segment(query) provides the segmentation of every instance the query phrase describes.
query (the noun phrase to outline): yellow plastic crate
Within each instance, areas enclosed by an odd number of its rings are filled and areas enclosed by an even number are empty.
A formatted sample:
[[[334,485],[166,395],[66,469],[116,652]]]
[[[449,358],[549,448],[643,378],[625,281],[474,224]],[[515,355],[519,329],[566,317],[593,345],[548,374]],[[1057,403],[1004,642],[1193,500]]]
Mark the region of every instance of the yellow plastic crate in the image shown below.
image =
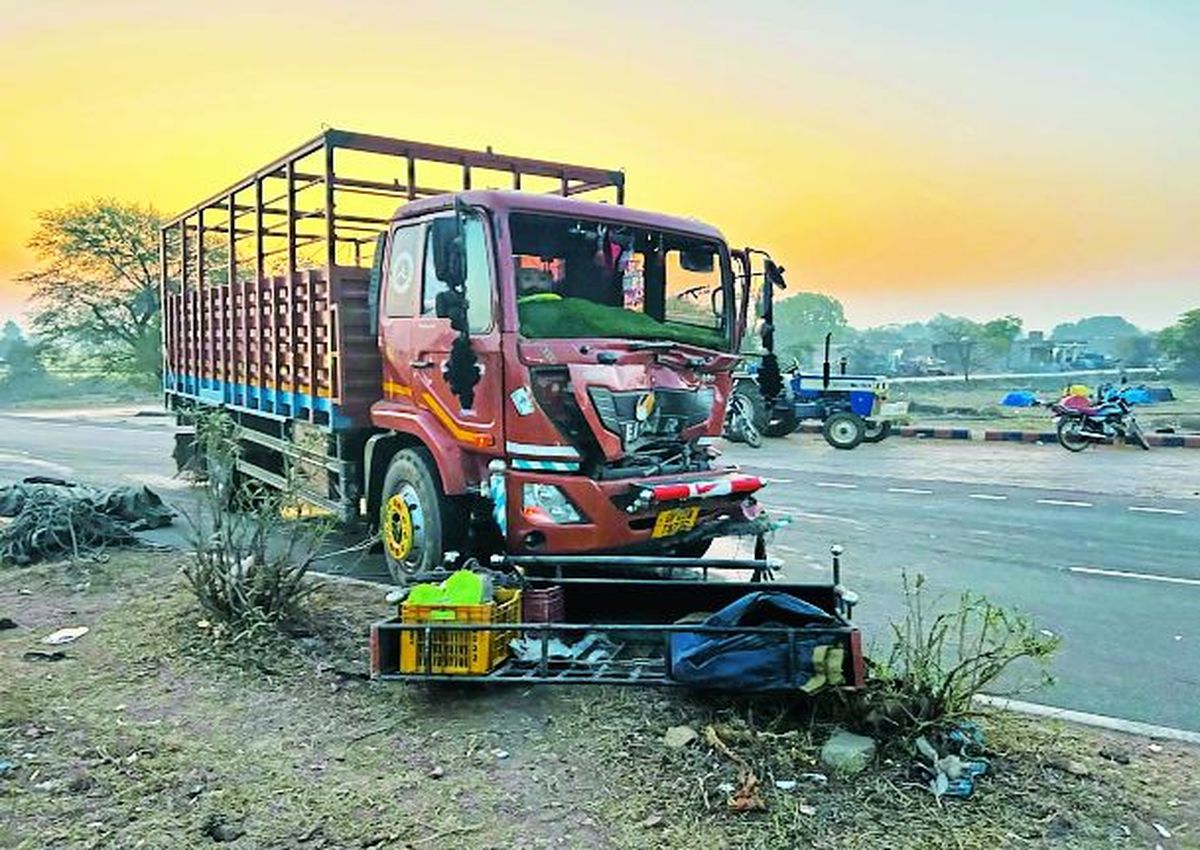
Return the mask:
[[[486,674],[509,657],[509,642],[517,636],[515,625],[520,621],[521,591],[513,589],[501,588],[496,591],[496,601],[472,605],[417,605],[404,602],[401,606],[401,622],[405,624],[430,623],[436,624],[467,623],[514,624],[513,630],[478,630],[460,629],[430,633],[429,668],[426,668],[425,632],[421,630],[407,630],[401,633],[400,673],[424,673],[457,675]]]

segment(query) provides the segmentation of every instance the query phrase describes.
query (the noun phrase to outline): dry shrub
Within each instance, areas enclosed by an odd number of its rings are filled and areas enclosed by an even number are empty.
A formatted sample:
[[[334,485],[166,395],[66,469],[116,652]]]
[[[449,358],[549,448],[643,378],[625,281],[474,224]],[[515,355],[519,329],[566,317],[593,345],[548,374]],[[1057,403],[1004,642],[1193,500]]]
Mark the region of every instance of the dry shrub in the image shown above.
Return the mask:
[[[285,626],[301,619],[305,601],[319,585],[306,575],[332,525],[324,518],[300,520],[303,510],[294,486],[277,491],[246,479],[235,470],[240,449],[235,422],[222,411],[207,411],[196,415],[197,451],[202,455],[205,474],[196,516],[188,516],[193,528],[192,559],[182,570],[204,612],[236,636],[267,626]]]
[[[955,608],[937,613],[930,612],[923,596],[925,581],[919,574],[914,581],[903,575],[905,614],[903,621],[891,624],[894,643],[886,662],[872,661],[870,679],[859,700],[862,722],[874,735],[911,737],[930,729],[945,728],[975,712],[973,699],[981,693],[1010,697],[1053,682],[1046,667],[1060,643],[1059,636],[1038,630],[1029,617],[994,604],[985,597],[969,593],[961,594]],[[1030,662],[1039,673],[1035,684],[1012,682],[1004,675],[1018,662]]]

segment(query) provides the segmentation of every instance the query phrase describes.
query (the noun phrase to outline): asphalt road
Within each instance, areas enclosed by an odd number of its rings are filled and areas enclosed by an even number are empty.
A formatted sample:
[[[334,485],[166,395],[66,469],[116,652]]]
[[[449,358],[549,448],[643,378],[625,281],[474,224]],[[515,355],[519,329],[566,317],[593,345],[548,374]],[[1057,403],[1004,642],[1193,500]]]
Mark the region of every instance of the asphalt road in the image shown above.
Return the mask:
[[[831,543],[845,546],[843,581],[863,597],[856,615],[871,645],[883,649],[888,623],[902,616],[901,573],[924,575],[931,595],[950,601],[967,590],[1031,614],[1040,627],[1061,635],[1064,642],[1053,668],[1058,683],[1030,698],[1061,707],[1198,730],[1200,723],[1200,451],[1168,449],[1146,452],[1106,447],[1074,456],[1053,446],[933,442],[897,438],[844,453],[828,448],[818,436],[795,435],[785,440],[769,440],[760,451],[729,445],[726,458],[770,479],[761,501],[793,522],[777,533],[771,552],[786,561],[785,574],[795,580],[827,575]],[[0,414],[0,483],[38,473],[100,484],[141,483],[186,506],[189,487],[172,476],[170,420],[93,410],[69,413]],[[377,556],[361,553],[323,561],[324,568],[367,578],[386,578]]]

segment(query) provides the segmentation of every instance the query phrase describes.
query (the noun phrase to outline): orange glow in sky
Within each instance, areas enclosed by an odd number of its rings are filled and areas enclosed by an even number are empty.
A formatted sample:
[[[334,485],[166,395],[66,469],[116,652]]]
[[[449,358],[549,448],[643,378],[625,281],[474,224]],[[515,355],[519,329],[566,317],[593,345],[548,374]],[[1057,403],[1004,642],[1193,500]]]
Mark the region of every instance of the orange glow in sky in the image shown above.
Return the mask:
[[[25,247],[38,210],[100,195],[147,203],[173,214],[330,126],[627,170],[629,204],[702,218],[722,229],[732,243],[766,246],[788,267],[792,287],[824,291],[841,298],[854,325],[923,318],[941,310],[980,319],[1017,312],[1034,328],[1086,314],[1119,313],[1151,329],[1200,304],[1200,50],[1200,3],[801,3],[789,2],[421,3],[350,0],[341,3],[112,0],[0,0],[0,317],[24,309],[15,276],[35,262]]]

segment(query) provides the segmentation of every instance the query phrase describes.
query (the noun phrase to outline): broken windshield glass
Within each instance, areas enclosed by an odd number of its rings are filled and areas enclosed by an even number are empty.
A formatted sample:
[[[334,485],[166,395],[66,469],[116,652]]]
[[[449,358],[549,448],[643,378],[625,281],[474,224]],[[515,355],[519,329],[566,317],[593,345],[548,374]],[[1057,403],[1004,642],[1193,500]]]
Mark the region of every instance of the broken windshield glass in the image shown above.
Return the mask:
[[[729,321],[725,296],[730,278],[729,258],[719,242],[700,237],[585,219],[519,213],[512,215],[513,271],[516,282],[521,333],[529,338],[588,337],[666,340],[722,350],[729,348]]]

